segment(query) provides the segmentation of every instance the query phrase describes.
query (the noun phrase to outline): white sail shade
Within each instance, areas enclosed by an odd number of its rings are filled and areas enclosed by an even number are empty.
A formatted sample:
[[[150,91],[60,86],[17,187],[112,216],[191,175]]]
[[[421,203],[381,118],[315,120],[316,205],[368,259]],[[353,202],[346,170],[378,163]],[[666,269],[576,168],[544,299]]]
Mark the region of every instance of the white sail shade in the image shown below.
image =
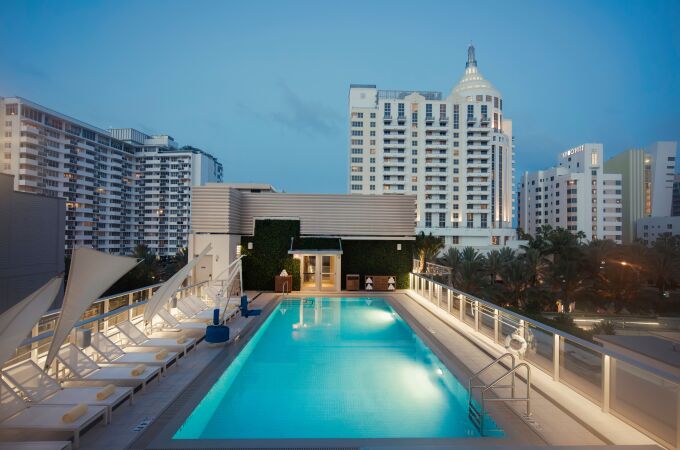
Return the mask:
[[[112,285],[126,273],[139,263],[135,258],[113,255],[88,248],[78,248],[73,251],[67,284],[63,304],[55,329],[45,364],[45,368],[49,366],[73,327],[92,304],[97,299]]]
[[[165,282],[154,294],[145,307],[144,316],[144,320],[149,324],[158,311],[174,294],[184,281],[196,264],[212,249],[212,245],[208,244],[201,253],[190,261],[174,275]]]
[[[34,325],[38,322],[40,318],[48,309],[58,294],[64,277],[60,275],[51,279],[45,284],[5,312],[0,317],[0,367],[11,358],[15,351],[30,332]]]

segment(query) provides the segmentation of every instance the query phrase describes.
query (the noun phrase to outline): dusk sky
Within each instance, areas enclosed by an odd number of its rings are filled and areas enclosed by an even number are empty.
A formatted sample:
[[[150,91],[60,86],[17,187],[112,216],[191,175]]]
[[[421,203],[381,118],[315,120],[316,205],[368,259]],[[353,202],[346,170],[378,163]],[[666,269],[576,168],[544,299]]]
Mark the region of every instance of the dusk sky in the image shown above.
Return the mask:
[[[289,192],[343,193],[347,191],[348,129],[348,91],[350,83],[370,83],[384,89],[438,90],[447,94],[463,74],[468,44],[475,43],[480,71],[503,93],[505,116],[512,119],[515,136],[516,181],[523,171],[553,166],[560,151],[587,142],[603,142],[607,158],[627,148],[644,146],[655,140],[680,140],[680,1],[565,1],[405,2],[389,1],[239,2],[111,1],[54,2],[6,1],[0,15],[0,96],[20,96],[100,127],[133,127],[150,134],[171,134],[180,144],[197,146],[217,156],[224,165],[224,181],[265,181]]]

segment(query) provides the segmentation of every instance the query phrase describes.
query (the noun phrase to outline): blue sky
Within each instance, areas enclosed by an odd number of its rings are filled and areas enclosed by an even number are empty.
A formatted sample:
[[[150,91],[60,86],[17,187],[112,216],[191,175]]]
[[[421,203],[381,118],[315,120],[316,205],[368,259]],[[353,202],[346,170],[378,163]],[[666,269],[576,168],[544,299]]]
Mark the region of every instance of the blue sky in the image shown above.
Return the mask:
[[[365,1],[229,1],[4,2],[0,16],[0,96],[22,96],[100,127],[134,127],[149,133],[169,133],[181,144],[195,145],[216,155],[224,164],[225,181],[267,181],[288,192],[345,192],[347,185],[347,98],[349,83],[371,83],[385,89],[412,89],[450,91],[463,73],[468,43],[475,43],[480,70],[503,93],[506,116],[513,119],[516,146],[517,178],[522,171],[552,166],[559,151],[586,142],[604,142],[606,158],[629,147],[642,146],[654,140],[680,140],[680,1],[558,1],[411,2]]]

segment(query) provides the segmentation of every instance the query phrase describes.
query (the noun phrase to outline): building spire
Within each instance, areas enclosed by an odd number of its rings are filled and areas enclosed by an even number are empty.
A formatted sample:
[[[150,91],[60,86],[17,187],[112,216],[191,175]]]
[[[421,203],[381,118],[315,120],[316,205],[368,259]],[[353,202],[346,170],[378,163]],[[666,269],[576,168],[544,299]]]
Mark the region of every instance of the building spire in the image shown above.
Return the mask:
[[[475,49],[473,45],[471,44],[468,48],[468,60],[467,58],[466,68],[473,67],[477,67],[477,63],[475,57]]]

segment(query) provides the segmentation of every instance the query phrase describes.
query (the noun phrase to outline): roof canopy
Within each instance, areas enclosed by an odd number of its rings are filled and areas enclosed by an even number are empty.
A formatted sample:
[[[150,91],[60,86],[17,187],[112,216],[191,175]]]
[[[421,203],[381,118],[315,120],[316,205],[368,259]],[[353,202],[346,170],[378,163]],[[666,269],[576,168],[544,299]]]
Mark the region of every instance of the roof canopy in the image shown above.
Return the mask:
[[[339,254],[343,253],[342,249],[341,238],[309,237],[305,238],[295,237],[291,239],[291,247],[288,253],[293,254],[327,253]]]

